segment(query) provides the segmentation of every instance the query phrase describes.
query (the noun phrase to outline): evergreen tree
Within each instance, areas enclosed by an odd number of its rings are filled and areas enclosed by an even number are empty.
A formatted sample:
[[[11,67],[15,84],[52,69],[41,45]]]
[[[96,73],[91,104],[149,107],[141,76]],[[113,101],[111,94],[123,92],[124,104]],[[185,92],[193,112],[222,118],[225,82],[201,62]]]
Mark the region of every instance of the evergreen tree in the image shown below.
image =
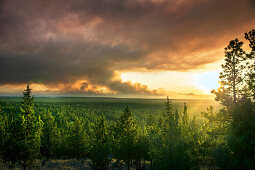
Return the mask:
[[[201,135],[197,126],[196,118],[195,115],[191,121],[190,120],[188,114],[188,108],[185,102],[183,108],[183,113],[181,119],[181,121],[179,127],[181,131],[181,141],[182,139],[184,149],[187,156],[187,160],[191,161],[190,162],[190,167],[191,165],[194,169],[199,167],[198,163],[200,158],[199,159],[199,154]]]
[[[251,100],[255,101],[255,29],[253,29],[250,31],[251,32],[245,33],[245,39],[249,41],[249,45],[251,49],[251,51],[248,55],[247,53],[247,58],[249,58],[251,62],[247,63],[248,66],[246,84],[247,82],[248,88],[248,94],[247,96],[251,98]]]
[[[230,127],[230,132],[227,139],[229,151],[230,159],[229,165],[231,165],[231,169],[245,169],[250,170],[254,169],[255,165],[255,114],[255,110],[254,103],[253,103],[249,100],[244,98],[236,104],[236,107],[234,111],[234,115],[233,120]],[[224,169],[225,167],[227,165],[224,165]]]
[[[217,90],[219,91],[213,90],[212,91],[216,96],[216,100],[221,102],[222,104],[230,109],[237,100],[243,92],[242,90],[244,76],[243,73],[246,66],[244,62],[247,58],[242,48],[243,44],[243,42],[242,42],[237,39],[230,41],[229,45],[225,48],[225,62],[226,63],[222,64],[223,72],[220,72],[221,85],[223,85]]]
[[[31,97],[31,90],[28,83],[26,91],[24,89],[24,93],[21,110],[21,114],[18,114],[10,123],[7,128],[7,138],[5,142],[4,161],[10,161],[13,163],[18,163],[25,169],[28,167],[32,166],[35,159],[38,158],[40,149],[41,139],[41,131],[43,123],[40,118],[35,116],[34,112],[34,108],[33,97]]]
[[[221,169],[254,169],[255,165],[255,153],[254,149],[255,145],[254,141],[255,137],[254,128],[255,122],[254,87],[254,74],[255,66],[254,57],[255,31],[251,30],[249,33],[245,33],[245,37],[250,43],[251,50],[250,54],[243,56],[244,52],[240,50],[239,46],[231,46],[237,48],[233,48],[231,55],[236,55],[234,56],[240,57],[240,60],[246,61],[246,67],[239,63],[237,59],[234,58],[236,62],[232,62],[232,66],[227,59],[224,69],[225,68],[226,77],[222,76],[228,80],[227,86],[228,84],[230,90],[228,91],[222,91],[224,95],[229,95],[228,92],[233,90],[233,97],[234,101],[229,110],[221,109],[219,113],[228,113],[223,115],[224,119],[228,118],[227,121],[229,122],[227,128],[226,142],[217,146],[217,150],[215,151],[216,165]],[[239,93],[239,100],[235,100],[234,93],[234,85],[238,86],[238,83],[245,84],[235,91],[241,90],[245,93]],[[247,73],[243,73],[245,68],[248,68]],[[234,45],[236,43],[240,44],[240,48],[242,44],[235,41]],[[235,76],[236,74],[236,81],[232,81]],[[237,67],[234,71],[233,69],[235,65]],[[223,131],[218,130],[219,133]],[[226,69],[227,66],[230,69]],[[228,72],[233,71],[230,73]]]
[[[108,134],[107,127],[105,121],[105,117],[103,116],[101,116],[96,119],[93,136],[93,140],[91,145],[91,152],[90,157],[94,165],[93,167],[96,169],[102,169],[100,170],[106,169],[110,161],[109,157],[111,149],[110,146],[110,140]]]
[[[6,129],[7,121],[7,117],[2,111],[0,106],[0,156],[2,156],[4,148],[4,143],[6,132],[5,133]]]
[[[201,159],[206,161],[207,166],[212,166],[215,161],[219,158],[218,154],[223,155],[221,152],[226,149],[226,145],[227,145],[226,141],[226,137],[228,130],[229,124],[231,119],[229,117],[229,112],[228,110],[224,108],[218,111],[219,112],[214,112],[213,107],[211,106],[204,112],[202,112],[202,116],[206,119],[203,122],[202,131],[203,135],[200,140],[200,155]],[[220,158],[222,161],[223,159]]]
[[[136,152],[135,153],[135,148],[137,140],[137,126],[133,118],[132,111],[131,113],[130,107],[126,107],[126,108],[123,113],[120,117],[120,119],[117,123],[115,129],[116,130],[115,134],[114,145],[115,145],[114,150],[114,154],[116,155],[117,159],[122,160],[128,165],[128,169],[130,169],[130,165],[131,166],[135,156]]]
[[[67,116],[67,113],[64,114],[62,111],[66,111],[63,109],[62,108],[60,112],[59,109],[56,114],[54,116],[55,121],[55,125],[57,126],[54,131],[55,134],[54,139],[54,148],[51,149],[54,149],[53,153],[55,157],[60,158],[71,156],[70,153],[71,155],[69,148],[70,143],[69,139],[70,139],[71,123],[68,123],[68,119],[72,119]]]
[[[171,101],[167,98],[164,111],[162,115],[158,121],[158,126],[151,129],[150,134],[150,154],[154,163],[155,169],[189,169],[190,165],[190,158],[187,151],[185,147],[185,141],[183,137],[185,134],[182,135],[182,130],[180,125],[182,117],[180,115],[173,106]]]
[[[22,99],[24,100],[21,103],[21,110],[23,114],[27,116],[27,115],[31,115],[34,114],[34,97],[31,96],[31,91],[30,87],[28,82],[27,86],[28,87],[24,90]]]
[[[46,157],[47,162],[49,160],[52,154],[55,147],[54,145],[56,144],[57,129],[57,128],[56,124],[55,119],[51,114],[51,112],[45,111],[44,112],[43,116],[42,114],[42,119],[44,123],[44,125],[42,131],[41,151],[41,155],[45,157]]]
[[[255,111],[254,104],[248,98],[244,98],[237,102],[233,111],[233,118],[229,124],[229,128],[226,135],[226,145],[217,145],[217,149],[214,154],[215,159],[216,161],[216,165],[221,169],[246,169],[250,170],[254,169],[255,163],[255,139]]]
[[[144,168],[146,160],[150,160],[151,162],[151,159],[149,153],[149,138],[148,133],[146,130],[142,131],[141,129],[139,133],[138,133],[136,145],[136,149],[135,160],[137,164],[137,169],[146,169]],[[142,164],[143,162],[143,166]]]
[[[187,107],[186,103],[184,103],[183,114],[182,120],[182,124],[187,125],[189,120],[188,114],[187,111]]]
[[[70,130],[68,138],[68,148],[69,154],[71,157],[75,157],[78,160],[82,159],[80,158],[84,158],[88,155],[89,149],[89,137],[87,134],[83,124],[83,118],[80,118],[76,117],[74,122],[71,122],[70,126]]]
[[[254,55],[255,49],[255,29],[253,29],[247,33],[245,33],[245,39],[249,41],[249,45],[251,49],[251,54],[249,55]]]

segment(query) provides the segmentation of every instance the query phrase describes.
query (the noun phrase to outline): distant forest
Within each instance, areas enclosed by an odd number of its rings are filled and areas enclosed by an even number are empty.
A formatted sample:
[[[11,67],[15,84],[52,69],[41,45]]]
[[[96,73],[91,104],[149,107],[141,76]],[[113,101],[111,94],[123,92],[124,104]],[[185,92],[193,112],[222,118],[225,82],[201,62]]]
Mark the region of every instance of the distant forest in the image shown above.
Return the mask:
[[[112,115],[94,114],[95,109],[88,110],[86,106],[77,108],[71,105],[43,103],[36,106],[29,83],[23,93],[23,97],[21,103],[6,101],[0,101],[0,168],[18,168],[25,169],[38,168],[47,169],[53,160],[73,159],[84,164],[90,159],[89,167],[93,169],[109,169],[113,168],[134,169],[158,169],[169,170],[174,169],[178,170],[195,169],[244,169],[251,170],[255,169],[255,30],[253,29],[249,32],[245,33],[244,37],[249,44],[250,50],[246,52],[243,48],[243,42],[237,39],[231,40],[225,50],[225,61],[222,65],[222,71],[219,75],[221,86],[211,92],[216,96],[215,100],[220,102],[222,107],[216,111],[212,106],[201,113],[202,118],[191,117],[186,103],[180,108],[173,104],[171,99],[167,98],[162,106],[161,112],[156,114],[149,114],[141,113],[140,119],[136,119],[130,107],[123,107],[122,115],[116,115],[114,111]]]

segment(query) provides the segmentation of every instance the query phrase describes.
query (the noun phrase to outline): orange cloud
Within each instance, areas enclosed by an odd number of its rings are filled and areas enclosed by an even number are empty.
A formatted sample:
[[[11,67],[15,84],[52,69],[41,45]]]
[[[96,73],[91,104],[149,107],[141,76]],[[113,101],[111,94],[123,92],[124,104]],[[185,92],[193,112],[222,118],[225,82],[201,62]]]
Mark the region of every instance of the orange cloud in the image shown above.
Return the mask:
[[[157,95],[162,93],[159,89],[155,91],[138,83],[123,82],[116,78],[116,71],[137,70],[151,71],[156,70],[187,71],[200,68],[207,64],[212,63],[223,57],[223,49],[230,39],[242,37],[244,32],[248,31],[255,25],[255,4],[253,0],[226,0],[222,1],[216,0],[183,0],[179,1],[173,0],[162,0],[158,1],[150,0],[127,0],[123,1],[117,0],[101,0],[97,1],[91,0],[79,0],[60,2],[56,0],[47,1],[41,0],[37,1],[1,0],[0,35],[0,85],[4,87],[24,83],[31,81],[36,85],[35,89],[46,91],[69,93],[84,93],[121,94]]]

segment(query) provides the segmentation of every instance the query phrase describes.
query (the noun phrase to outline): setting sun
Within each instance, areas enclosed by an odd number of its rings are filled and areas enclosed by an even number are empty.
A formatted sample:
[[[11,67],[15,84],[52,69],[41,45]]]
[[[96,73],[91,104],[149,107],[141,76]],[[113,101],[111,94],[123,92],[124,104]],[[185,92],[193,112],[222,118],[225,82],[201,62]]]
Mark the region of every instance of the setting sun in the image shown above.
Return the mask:
[[[197,87],[204,91],[206,94],[210,94],[211,90],[216,89],[221,85],[218,83],[219,79],[218,76],[219,78],[219,73],[217,72],[204,72],[206,73],[201,73],[196,75],[194,79],[194,81]]]

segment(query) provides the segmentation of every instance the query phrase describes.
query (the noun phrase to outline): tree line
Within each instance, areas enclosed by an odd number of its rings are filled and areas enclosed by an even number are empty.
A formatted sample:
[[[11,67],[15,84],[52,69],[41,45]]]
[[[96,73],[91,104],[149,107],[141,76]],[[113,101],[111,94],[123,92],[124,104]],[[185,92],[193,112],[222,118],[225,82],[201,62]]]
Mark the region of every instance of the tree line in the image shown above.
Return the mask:
[[[23,98],[19,107],[9,105],[0,107],[0,156],[7,165],[18,165],[24,169],[33,167],[35,161],[40,159],[42,166],[52,159],[74,158],[81,161],[87,159],[92,160],[92,169],[108,169],[109,165],[119,167],[125,165],[127,169],[134,167],[137,169],[145,169],[149,163],[151,169],[198,169],[204,166],[207,167],[225,169],[254,169],[255,165],[255,79],[255,31],[254,29],[244,35],[244,38],[249,42],[250,52],[244,51],[242,42],[237,39],[230,41],[228,46],[225,49],[225,62],[222,66],[223,70],[220,74],[221,86],[216,90],[211,90],[216,96],[216,100],[222,104],[223,108],[216,112],[210,106],[206,111],[202,112],[203,120],[197,120],[196,117],[189,117],[189,111],[185,102],[182,110],[176,108],[168,97],[161,114],[157,116],[151,114],[144,117],[145,124],[141,125],[135,119],[130,107],[126,107],[120,117],[113,121],[108,121],[103,115],[99,116],[94,116],[93,120],[74,114],[71,120],[65,115],[57,113],[53,113],[46,109],[39,113],[34,107],[34,99],[31,95],[31,91],[29,83],[23,93]],[[13,112],[7,112],[5,107],[12,108]],[[111,163],[113,159],[117,161]]]

